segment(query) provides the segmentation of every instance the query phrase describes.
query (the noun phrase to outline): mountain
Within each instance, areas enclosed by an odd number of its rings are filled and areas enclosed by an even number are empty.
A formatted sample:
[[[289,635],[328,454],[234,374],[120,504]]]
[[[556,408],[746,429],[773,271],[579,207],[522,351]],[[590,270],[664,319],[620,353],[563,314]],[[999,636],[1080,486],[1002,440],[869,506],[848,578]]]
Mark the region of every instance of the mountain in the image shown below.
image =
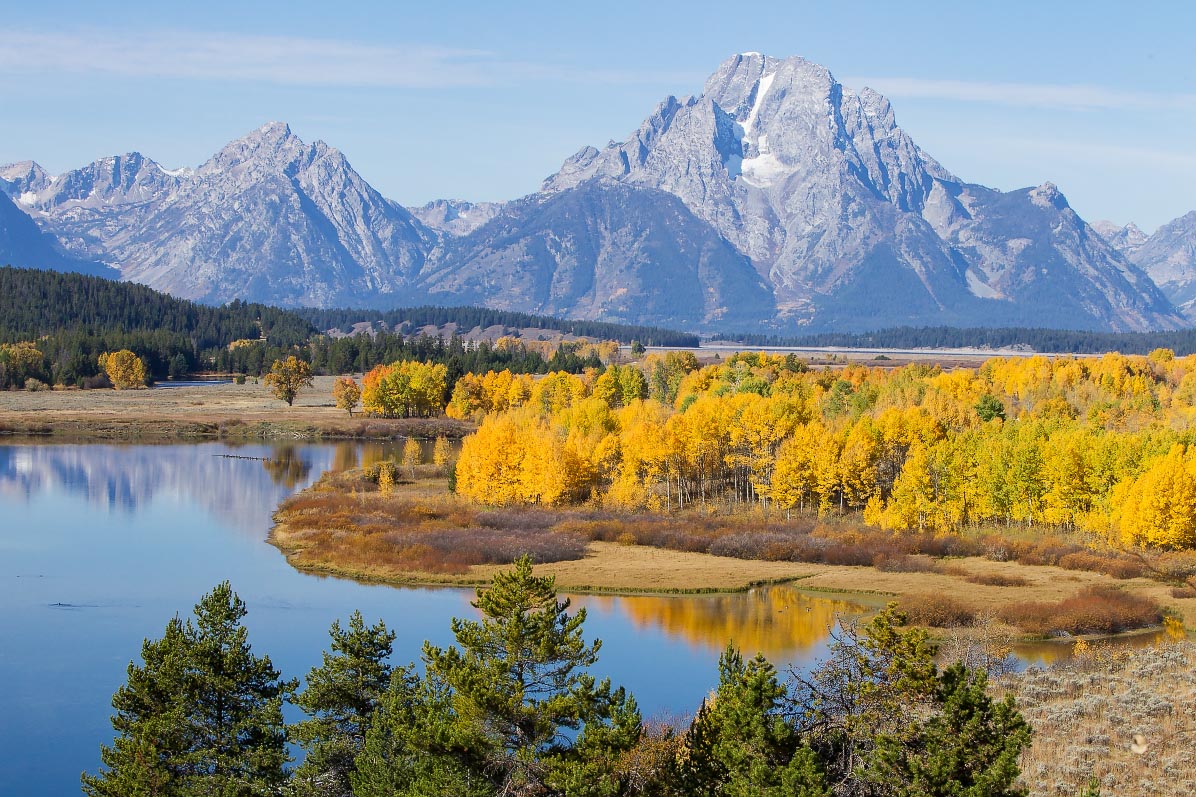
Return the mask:
[[[1092,224],[1093,229],[1099,234],[1117,251],[1128,259],[1133,257],[1137,250],[1148,240],[1149,236],[1131,221],[1123,227],[1105,219]]]
[[[627,141],[579,151],[542,184],[546,193],[566,192],[597,179],[671,192],[747,256],[775,289],[778,308],[790,320],[811,329],[859,329],[900,324],[961,323],[992,325],[1019,323],[1127,330],[1174,326],[1182,323],[1160,291],[1077,216],[1053,185],[1004,193],[960,180],[923,152],[897,124],[889,101],[868,88],[855,94],[837,82],[826,68],[800,58],[777,59],[749,52],[727,59],[706,82],[701,97],[666,98]]]
[[[53,236],[45,232],[4,193],[0,191],[0,265],[5,265],[81,273],[112,278],[119,277],[119,272],[98,262],[74,257],[65,251]]]
[[[455,236],[466,235],[489,221],[501,210],[503,203],[489,202],[474,203],[463,200],[441,200],[432,201],[420,207],[410,207],[406,209],[429,229]]]
[[[806,60],[743,53],[722,62],[697,97],[666,97],[627,140],[579,150],[531,196],[502,204],[443,200],[408,209],[379,195],[330,145],[300,141],[284,123],[271,123],[230,144],[195,170],[169,170],[134,152],[53,177],[31,161],[0,167],[0,188],[72,257],[116,265],[124,277],[185,297],[215,303],[237,298],[297,306],[390,306],[476,302],[497,308],[690,329],[775,333],[866,330],[900,325],[1019,326],[1113,330],[1171,329],[1187,323],[1144,270],[1139,230],[1087,225],[1052,183],[1005,192],[961,180],[932,158],[898,125],[890,102],[872,89],[849,90],[824,67]]]
[[[230,144],[196,170],[169,171],[137,153],[106,159],[58,177],[21,201],[73,251],[119,265],[122,276],[188,299],[221,303],[235,298],[293,306],[357,304],[366,299],[386,304],[399,303],[396,295],[420,269],[435,237],[398,204],[384,198],[359,176],[340,152],[319,141],[307,146],[283,123],[271,123]]]
[[[446,241],[436,263],[424,274],[423,285],[432,303],[481,303],[494,308],[627,323],[653,322],[688,329],[722,325],[756,324],[773,313],[772,293],[749,260],[669,193],[593,181],[568,192],[532,197],[507,205],[494,219],[465,237]]]
[[[1150,276],[1190,322],[1196,322],[1196,211],[1192,211],[1162,226],[1148,237],[1132,224],[1120,229],[1114,225],[1102,229],[1102,233],[1113,246]]]

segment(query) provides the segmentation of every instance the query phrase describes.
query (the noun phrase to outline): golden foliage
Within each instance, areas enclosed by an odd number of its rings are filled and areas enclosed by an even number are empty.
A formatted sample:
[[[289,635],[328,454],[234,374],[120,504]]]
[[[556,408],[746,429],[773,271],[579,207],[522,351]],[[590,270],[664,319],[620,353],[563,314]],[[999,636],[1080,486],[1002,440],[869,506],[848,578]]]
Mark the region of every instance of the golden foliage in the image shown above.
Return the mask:
[[[116,352],[100,354],[98,360],[99,367],[104,370],[116,390],[145,388],[148,379],[148,372],[144,361],[137,357],[135,353],[129,350],[120,350]]]
[[[345,409],[352,418],[353,411],[361,400],[361,390],[353,378],[345,376],[337,379],[333,386],[332,395],[336,405],[340,409]]]
[[[746,506],[826,513],[863,510],[867,520],[888,529],[947,532],[987,522],[1090,530],[1124,544],[1174,548],[1196,546],[1196,453],[1187,454],[1185,429],[1196,420],[1196,357],[1106,355],[1095,358],[997,358],[976,369],[944,370],[920,364],[892,370],[855,365],[813,372],[797,357],[747,353],[701,368],[689,352],[647,357],[641,367],[615,366],[592,378],[559,373],[528,381],[498,373],[459,381],[449,414],[485,420],[458,469],[458,488],[488,501],[494,479],[504,484],[498,502],[579,501],[592,497],[617,506],[671,510],[692,505]],[[531,474],[554,458],[568,457],[566,485],[554,490],[527,489]],[[519,402],[502,401],[515,384],[531,384]]]
[[[291,406],[301,389],[313,386],[313,374],[310,364],[292,355],[284,359],[275,360],[269,373],[264,378],[265,383],[270,387],[274,396]]]
[[[439,414],[444,408],[444,396],[447,385],[447,368],[444,364],[422,363],[414,361],[401,361],[388,365],[379,365],[364,375],[362,390],[363,409],[368,415],[386,417],[432,417]]]

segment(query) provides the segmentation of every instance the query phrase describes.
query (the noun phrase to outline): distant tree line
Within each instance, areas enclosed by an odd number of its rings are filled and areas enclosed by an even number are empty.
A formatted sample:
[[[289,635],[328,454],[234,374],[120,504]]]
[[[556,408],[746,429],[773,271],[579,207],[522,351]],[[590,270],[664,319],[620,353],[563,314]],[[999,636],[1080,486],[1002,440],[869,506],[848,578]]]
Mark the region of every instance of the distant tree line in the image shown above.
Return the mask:
[[[359,612],[331,626],[331,646],[300,690],[298,681],[283,678],[268,657],[253,653],[242,621],[247,609],[226,581],[196,604],[194,619],[172,618],[161,639],[144,641],[140,663],[129,663],[127,683],[113,697],[115,741],[101,750],[102,769],[83,776],[83,791],[92,797],[289,794],[298,797],[429,797],[433,795],[537,797],[693,797],[1012,797],[1028,793],[1019,782],[1018,758],[1032,734],[1012,699],[988,696],[986,672],[957,663],[938,669],[935,646],[923,630],[906,628],[893,606],[866,623],[837,632],[823,664],[785,680],[769,660],[728,647],[719,662],[718,686],[687,723],[646,723],[630,693],[590,674],[602,645],[583,638],[585,614],[557,595],[553,578],[536,576],[526,556],[477,594],[478,619],[453,619],[454,645],[443,648],[424,642],[420,667],[391,663],[395,634],[383,623],[367,625]],[[288,726],[282,712],[289,701],[307,716]],[[301,765],[291,771],[288,740],[305,751]]]
[[[284,309],[235,301],[222,307],[211,307],[171,297],[141,285],[70,273],[0,267],[0,344],[32,343],[41,356],[41,364],[14,369],[0,367],[0,388],[21,387],[29,377],[52,384],[81,385],[102,372],[97,358],[106,351],[131,350],[144,360],[151,379],[162,379],[207,368],[217,354],[238,340],[250,343],[224,358],[231,370],[260,374],[276,358],[304,344],[316,331],[307,321]]]
[[[1147,354],[1156,349],[1169,349],[1180,356],[1196,353],[1196,329],[1165,331],[1124,333],[1036,328],[1005,328],[900,327],[864,333],[833,332],[796,336],[730,333],[713,335],[712,340],[718,342],[732,342],[754,347],[817,347],[918,349],[923,348],[1000,348],[1025,347],[1036,352],[1053,353],[1094,354],[1113,352],[1128,354]]]
[[[596,321],[581,321],[479,307],[453,307],[422,306],[387,311],[360,309],[302,309],[295,312],[322,330],[338,330],[348,333],[357,322],[382,322],[394,330],[405,323],[417,328],[430,325],[440,327],[454,322],[460,331],[495,326],[522,329],[528,328],[550,330],[603,340],[613,340],[629,344],[635,340],[645,345],[692,348],[699,345],[699,338],[696,334],[681,332],[649,326],[630,325]]]
[[[412,360],[446,365],[449,391],[462,374],[507,369],[514,373],[578,372],[603,365],[593,353],[583,354],[579,346],[566,342],[549,355],[520,345],[505,345],[387,332],[339,337],[324,337],[309,321],[292,311],[236,301],[222,307],[211,307],[171,297],[144,286],[77,274],[0,267],[0,390],[34,385],[107,386],[98,357],[107,352],[130,350],[144,362],[148,379],[159,380],[204,371],[262,376],[270,371],[272,363],[293,356],[309,362],[315,372],[337,374],[367,371],[379,365]]]

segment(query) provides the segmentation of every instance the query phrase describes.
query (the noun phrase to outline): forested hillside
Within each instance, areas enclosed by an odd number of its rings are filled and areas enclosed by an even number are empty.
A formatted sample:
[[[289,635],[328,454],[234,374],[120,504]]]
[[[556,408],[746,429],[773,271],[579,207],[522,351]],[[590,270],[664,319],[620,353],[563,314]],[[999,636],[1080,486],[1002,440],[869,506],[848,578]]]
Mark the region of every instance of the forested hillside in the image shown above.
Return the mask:
[[[166,333],[186,336],[199,350],[225,345],[239,339],[263,339],[276,346],[292,346],[305,342],[315,330],[308,322],[292,312],[264,305],[235,301],[223,307],[212,307],[174,298],[142,285],[77,274],[28,269],[0,268],[0,339],[8,343],[77,331],[95,335],[143,333]]]
[[[558,346],[507,339],[491,344],[386,332],[333,338],[322,335],[309,322],[292,311],[235,301],[223,307],[211,307],[171,297],[141,285],[75,274],[0,267],[0,388],[49,385],[86,386],[100,371],[98,360],[101,353],[128,349],[144,361],[148,378],[161,380],[199,371],[261,375],[275,359],[292,355],[308,360],[317,371],[332,373],[364,372],[379,365],[409,360],[427,361],[447,365],[449,391],[462,374],[501,370],[517,373],[574,372],[602,365],[599,348],[608,360],[616,344],[567,343]],[[464,314],[479,311],[464,307]]]
[[[477,327],[501,326],[513,329],[544,329],[573,334],[578,336],[629,343],[637,341],[647,346],[693,347],[699,346],[699,337],[694,334],[648,326],[641,326],[592,321],[583,321],[478,307],[461,306],[455,307],[421,306],[387,311],[356,309],[299,309],[295,312],[322,330],[338,329],[347,333],[356,322],[381,322],[393,329],[407,323],[414,329],[430,325],[440,327],[455,323],[461,332]]]

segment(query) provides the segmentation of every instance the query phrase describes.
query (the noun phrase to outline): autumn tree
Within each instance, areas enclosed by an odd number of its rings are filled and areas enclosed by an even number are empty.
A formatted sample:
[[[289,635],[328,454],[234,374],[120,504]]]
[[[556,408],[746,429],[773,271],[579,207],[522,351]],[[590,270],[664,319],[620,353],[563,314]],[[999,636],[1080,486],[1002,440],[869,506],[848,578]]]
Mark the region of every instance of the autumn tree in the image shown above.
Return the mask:
[[[24,386],[28,380],[48,378],[45,367],[45,356],[33,343],[23,342],[11,345],[0,343],[0,389]]]
[[[336,406],[347,411],[350,417],[354,416],[353,411],[361,400],[361,390],[356,381],[349,377],[340,377],[334,384],[332,393]]]
[[[451,458],[451,446],[448,440],[445,436],[441,435],[436,438],[434,445],[432,458],[434,466],[441,471],[446,470],[449,465]]]
[[[402,460],[403,464],[408,470],[411,478],[415,479],[415,470],[422,458],[422,447],[420,441],[413,437],[408,437],[405,442],[402,452]]]
[[[313,387],[313,376],[310,364],[290,354],[286,359],[275,360],[271,367],[271,372],[264,377],[265,383],[270,387],[274,396],[292,406],[294,401],[301,389]]]
[[[124,349],[114,352],[101,354],[98,359],[98,365],[107,375],[115,390],[144,388],[149,377],[145,362],[130,350]]]
[[[431,417],[440,413],[445,407],[445,395],[447,388],[447,367],[440,363],[409,361],[400,361],[388,366],[379,366],[366,373],[363,379],[362,397],[363,409],[367,414],[385,417]]]
[[[226,795],[234,797],[277,794],[286,785],[288,756],[282,702],[295,689],[295,682],[282,680],[268,657],[254,656],[241,621],[246,612],[245,605],[225,581],[195,605],[194,620],[170,619],[163,638],[143,643],[141,665],[129,663],[127,683],[114,695],[112,724],[118,735],[113,744],[100,750],[104,768],[98,774],[82,776],[83,792],[94,797],[127,797],[131,795]]]

